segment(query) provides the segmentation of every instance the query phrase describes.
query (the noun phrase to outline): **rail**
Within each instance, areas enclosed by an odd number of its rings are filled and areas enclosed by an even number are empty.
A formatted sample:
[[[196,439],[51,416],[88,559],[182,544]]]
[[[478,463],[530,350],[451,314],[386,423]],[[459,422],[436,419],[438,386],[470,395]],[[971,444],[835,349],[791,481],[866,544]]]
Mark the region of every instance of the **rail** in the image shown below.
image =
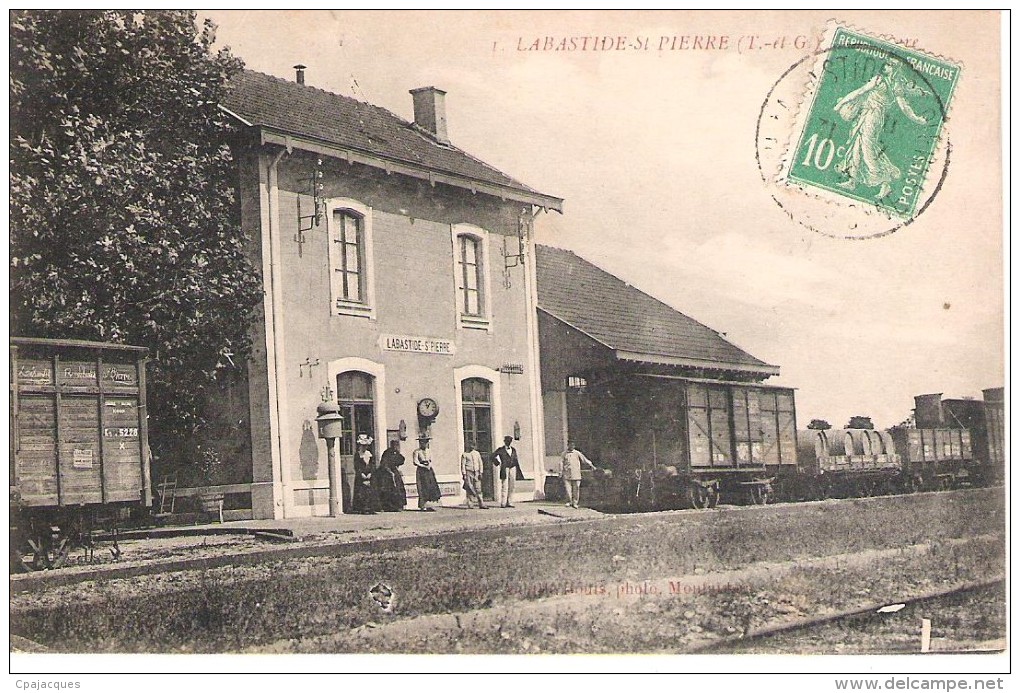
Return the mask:
[[[849,618],[863,616],[880,617],[879,609],[892,604],[908,605],[920,602],[983,589],[1005,583],[1002,576],[993,578],[968,582],[948,588],[935,589],[913,597],[889,601],[875,602],[837,612],[808,617],[769,626],[740,635],[721,639],[701,645],[685,652],[692,654],[707,654],[729,651],[745,647],[750,643],[763,640],[780,634],[813,628]]]

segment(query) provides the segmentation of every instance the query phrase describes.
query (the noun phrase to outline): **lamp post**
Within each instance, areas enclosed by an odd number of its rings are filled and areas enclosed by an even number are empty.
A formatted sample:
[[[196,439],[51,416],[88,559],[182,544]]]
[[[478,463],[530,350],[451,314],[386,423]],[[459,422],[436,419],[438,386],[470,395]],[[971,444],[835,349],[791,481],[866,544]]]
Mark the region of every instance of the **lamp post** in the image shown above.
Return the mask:
[[[329,485],[329,511],[331,517],[339,517],[342,513],[342,494],[340,486],[336,450],[336,439],[342,435],[342,423],[343,419],[339,412],[339,408],[335,401],[330,399],[324,401],[317,406],[317,412],[318,436],[326,440],[327,450]]]

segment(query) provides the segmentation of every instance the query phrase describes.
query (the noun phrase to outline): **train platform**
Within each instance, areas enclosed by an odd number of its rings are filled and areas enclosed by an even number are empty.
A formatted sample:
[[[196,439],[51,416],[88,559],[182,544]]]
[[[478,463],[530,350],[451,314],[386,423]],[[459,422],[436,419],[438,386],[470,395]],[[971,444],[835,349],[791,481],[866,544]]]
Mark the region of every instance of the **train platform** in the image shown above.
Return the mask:
[[[296,538],[304,540],[329,538],[351,541],[388,537],[439,534],[451,531],[465,531],[505,526],[517,526],[589,519],[601,516],[599,512],[584,507],[576,509],[564,506],[564,502],[527,501],[516,503],[511,508],[502,508],[497,505],[488,505],[485,510],[474,507],[469,509],[462,504],[456,505],[435,506],[434,511],[420,511],[416,508],[407,508],[399,512],[381,512],[369,515],[345,514],[338,517],[309,517],[278,520],[245,520],[202,526],[203,528],[232,527],[266,531],[287,530]]]

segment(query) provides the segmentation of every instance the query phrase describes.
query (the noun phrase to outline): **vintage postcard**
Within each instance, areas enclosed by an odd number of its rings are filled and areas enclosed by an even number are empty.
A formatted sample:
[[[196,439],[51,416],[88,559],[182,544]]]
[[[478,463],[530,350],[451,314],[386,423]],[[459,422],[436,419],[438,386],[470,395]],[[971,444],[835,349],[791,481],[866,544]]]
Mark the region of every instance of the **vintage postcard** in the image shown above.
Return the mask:
[[[80,655],[111,654],[110,672],[406,671],[406,660],[358,658],[366,654],[568,655],[470,660],[472,671],[651,671],[784,674],[793,688],[997,688],[1008,669],[1005,524],[1008,459],[1004,276],[1002,15],[988,11],[91,11],[11,11],[10,367],[11,509],[10,633],[12,668],[27,683],[87,681]],[[462,671],[461,658],[428,658],[414,671]],[[579,659],[580,654],[659,656]]]

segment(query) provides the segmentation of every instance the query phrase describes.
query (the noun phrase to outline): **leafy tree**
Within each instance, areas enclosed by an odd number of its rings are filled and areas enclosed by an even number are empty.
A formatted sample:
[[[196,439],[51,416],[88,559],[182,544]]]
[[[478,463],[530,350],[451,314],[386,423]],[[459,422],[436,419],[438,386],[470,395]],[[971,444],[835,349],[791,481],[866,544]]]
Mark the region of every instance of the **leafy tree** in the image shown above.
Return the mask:
[[[231,154],[229,120],[217,107],[230,79],[243,65],[225,49],[213,53],[214,27],[209,21],[199,30],[193,11],[51,11],[29,10],[10,13],[10,226],[12,331],[16,334],[130,343],[150,347],[149,384],[152,439],[155,452],[191,439],[204,424],[203,402],[243,366],[250,349],[248,330],[252,307],[261,299],[261,283],[243,251],[236,168]]]
[[[819,419],[812,419],[807,428],[811,430],[828,430],[832,428],[831,424],[825,420]]]
[[[846,426],[849,429],[865,429],[872,430],[874,429],[874,425],[870,417],[864,416],[852,416]]]
[[[914,414],[912,412],[906,419],[891,428],[898,429],[912,429],[917,428]]]

